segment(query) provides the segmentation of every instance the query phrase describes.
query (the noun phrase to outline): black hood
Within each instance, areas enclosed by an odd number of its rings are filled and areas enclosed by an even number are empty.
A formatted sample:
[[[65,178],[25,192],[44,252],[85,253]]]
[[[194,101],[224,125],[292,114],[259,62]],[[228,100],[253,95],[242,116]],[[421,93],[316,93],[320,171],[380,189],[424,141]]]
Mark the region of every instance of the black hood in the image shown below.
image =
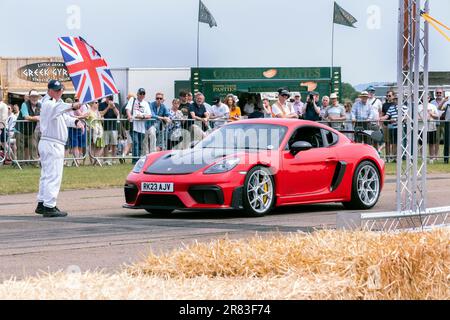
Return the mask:
[[[171,175],[180,175],[193,173],[214,163],[225,157],[239,153],[235,150],[209,149],[188,149],[190,150],[176,151],[172,152],[161,157],[155,161],[146,169],[145,174]]]

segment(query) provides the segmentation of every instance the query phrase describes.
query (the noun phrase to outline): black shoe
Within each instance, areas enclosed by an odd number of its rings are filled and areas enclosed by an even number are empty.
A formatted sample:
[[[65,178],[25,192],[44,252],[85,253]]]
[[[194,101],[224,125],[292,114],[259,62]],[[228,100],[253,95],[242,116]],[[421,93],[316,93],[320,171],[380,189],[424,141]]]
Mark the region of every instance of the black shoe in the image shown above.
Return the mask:
[[[44,203],[42,202],[38,202],[38,205],[35,211],[36,214],[43,215],[44,213]]]
[[[51,218],[64,217],[68,216],[68,213],[60,211],[58,208],[54,207],[55,208],[50,208],[44,207],[44,210],[43,217],[47,218]]]

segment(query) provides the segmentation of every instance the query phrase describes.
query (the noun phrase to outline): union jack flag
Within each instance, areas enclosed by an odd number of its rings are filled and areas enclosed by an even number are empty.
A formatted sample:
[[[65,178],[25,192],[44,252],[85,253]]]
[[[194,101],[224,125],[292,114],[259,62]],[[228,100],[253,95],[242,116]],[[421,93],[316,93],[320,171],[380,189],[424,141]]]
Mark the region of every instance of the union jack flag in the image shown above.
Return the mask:
[[[60,37],[58,40],[62,55],[72,81],[77,92],[76,96],[78,97],[81,103],[88,103],[110,95],[118,93],[112,74],[107,63],[96,50],[81,37]]]

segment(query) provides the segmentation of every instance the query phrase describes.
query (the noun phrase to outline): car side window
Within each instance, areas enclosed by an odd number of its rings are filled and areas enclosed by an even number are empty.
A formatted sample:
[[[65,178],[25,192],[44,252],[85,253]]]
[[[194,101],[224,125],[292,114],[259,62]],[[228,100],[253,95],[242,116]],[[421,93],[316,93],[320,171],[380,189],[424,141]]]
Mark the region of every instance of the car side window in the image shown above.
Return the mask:
[[[320,128],[310,127],[301,127],[295,132],[289,141],[289,149],[295,142],[302,141],[309,142],[313,147],[314,148],[322,148],[324,147],[324,143],[322,133]]]
[[[332,146],[334,145],[338,142],[339,138],[336,134],[330,131],[326,130],[323,129],[323,130],[327,144],[329,145],[327,146]]]

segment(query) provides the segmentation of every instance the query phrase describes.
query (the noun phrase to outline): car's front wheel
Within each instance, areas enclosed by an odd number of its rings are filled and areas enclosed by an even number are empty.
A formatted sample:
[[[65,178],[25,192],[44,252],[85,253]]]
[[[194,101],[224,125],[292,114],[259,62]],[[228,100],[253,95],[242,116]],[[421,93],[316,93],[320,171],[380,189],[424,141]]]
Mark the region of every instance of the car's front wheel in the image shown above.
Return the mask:
[[[247,175],[244,185],[243,203],[245,211],[251,216],[256,217],[262,217],[271,211],[275,202],[275,187],[273,175],[269,169],[261,166],[257,166],[251,170]]]
[[[378,169],[371,161],[365,161],[358,165],[353,178],[352,187],[352,196],[350,202],[343,203],[347,209],[370,209],[375,206],[378,201],[380,194],[380,175]]]
[[[172,213],[173,211],[174,210],[154,209],[146,209],[147,212],[152,214],[154,216],[166,216]]]

